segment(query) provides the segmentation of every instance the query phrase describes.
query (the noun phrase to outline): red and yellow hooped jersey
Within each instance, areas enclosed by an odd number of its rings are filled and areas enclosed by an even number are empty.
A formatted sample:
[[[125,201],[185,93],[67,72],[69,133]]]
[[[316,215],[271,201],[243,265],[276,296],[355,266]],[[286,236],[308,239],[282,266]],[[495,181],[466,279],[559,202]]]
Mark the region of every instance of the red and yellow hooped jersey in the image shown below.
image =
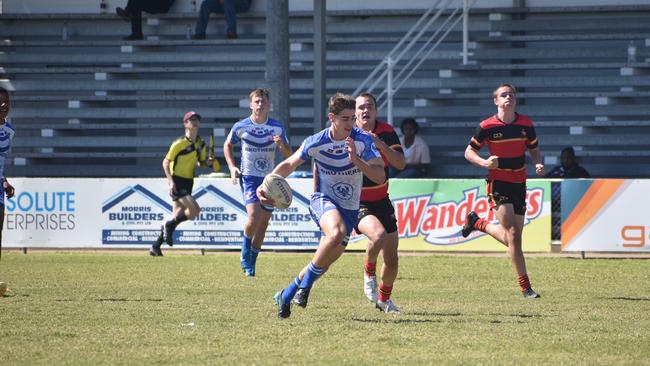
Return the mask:
[[[488,173],[488,179],[517,183],[525,182],[527,177],[525,163],[525,153],[527,149],[535,149],[538,145],[538,141],[532,120],[528,117],[524,115],[517,114],[515,121],[509,124],[504,123],[495,115],[481,122],[473,137],[471,139],[469,145],[476,150],[480,150],[487,143],[490,154],[499,157],[497,169],[490,169]]]
[[[363,178],[363,186],[361,196],[361,201],[378,201],[388,196],[388,189],[389,163],[387,159],[381,151],[379,151],[384,162],[386,180],[381,184],[377,184],[365,176]],[[400,152],[404,152],[398,137],[393,127],[387,123],[376,120],[375,127],[372,132],[377,135],[379,139],[386,143],[390,147]]]

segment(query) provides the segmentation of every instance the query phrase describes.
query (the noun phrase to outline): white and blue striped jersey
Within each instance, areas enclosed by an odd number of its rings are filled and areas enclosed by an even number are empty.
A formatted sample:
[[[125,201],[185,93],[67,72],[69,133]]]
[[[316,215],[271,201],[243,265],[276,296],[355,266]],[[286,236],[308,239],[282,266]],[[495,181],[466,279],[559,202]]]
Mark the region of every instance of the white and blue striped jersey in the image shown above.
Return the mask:
[[[285,129],[283,125],[280,121],[270,118],[263,124],[254,123],[249,117],[236,123],[231,130],[226,140],[232,144],[237,144],[241,143],[242,149],[241,164],[240,168],[243,176],[252,176],[263,177],[271,173],[275,166],[275,159],[276,145],[273,139],[274,135],[280,136],[285,144],[289,144]]]
[[[5,160],[7,156],[11,149],[11,141],[15,135],[15,131],[11,123],[6,119],[4,124],[0,125],[0,177],[4,177],[4,172]]]
[[[363,172],[353,164],[349,157],[345,140],[333,141],[328,127],[320,132],[307,138],[302,145],[300,158],[305,161],[314,158],[316,166],[316,191],[325,194],[337,203],[341,208],[358,211],[363,180]],[[381,157],[370,135],[355,127],[351,131],[350,137],[354,140],[358,156],[365,161]]]

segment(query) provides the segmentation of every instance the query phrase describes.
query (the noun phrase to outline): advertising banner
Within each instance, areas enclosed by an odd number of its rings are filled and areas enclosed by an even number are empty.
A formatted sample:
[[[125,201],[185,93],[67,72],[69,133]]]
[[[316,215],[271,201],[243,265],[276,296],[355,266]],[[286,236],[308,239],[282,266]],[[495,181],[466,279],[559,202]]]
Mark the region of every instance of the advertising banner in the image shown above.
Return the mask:
[[[564,180],[561,185],[561,213],[562,221],[561,234],[563,251],[600,251],[623,252],[650,252],[650,220],[645,209],[650,205],[650,180],[598,179],[594,180]]]
[[[468,212],[473,210],[481,217],[496,223],[494,213],[490,210],[485,192],[485,181],[477,179],[471,180],[457,180],[395,179],[390,182],[390,195],[395,208],[400,239],[399,249],[406,250],[471,251],[505,251],[507,248],[485,233],[475,231],[467,238],[462,237],[461,230]],[[528,180],[527,185],[527,208],[523,238],[523,247],[524,251],[549,252],[551,247],[550,227],[551,223],[551,199],[550,182],[541,180]],[[349,249],[365,249],[366,241],[365,237],[360,236],[352,239],[353,243],[349,244]]]
[[[5,201],[5,225],[3,245],[7,247],[102,248],[148,247],[155,241],[160,232],[162,224],[171,217],[173,208],[166,181],[162,179],[64,179],[12,178],[12,183],[16,188],[16,196]],[[390,184],[399,230],[401,250],[441,250],[502,251],[506,248],[484,233],[475,232],[468,238],[462,238],[460,231],[468,210],[474,210],[482,217],[494,220],[493,213],[489,212],[483,180],[392,180]],[[247,216],[239,185],[233,185],[230,179],[196,178],[194,185],[193,196],[201,207],[201,213],[196,219],[182,223],[174,233],[175,248],[239,249]],[[269,224],[264,245],[264,249],[315,249],[322,234],[309,215],[309,200],[313,187],[312,179],[288,179],[295,197],[290,208],[275,211]],[[524,251],[550,251],[550,183],[543,181],[528,181],[528,209],[524,234]],[[354,236],[349,249],[365,249],[365,236]]]
[[[160,232],[162,224],[171,217],[173,207],[166,181],[162,179],[59,179],[15,178],[11,182],[16,188],[16,197],[6,200],[4,247],[65,247],[112,248],[131,246],[146,247],[155,241]],[[197,178],[194,184],[193,196],[201,207],[201,213],[196,219],[182,223],[174,233],[175,246],[186,248],[240,248],[244,224],[247,216],[239,185],[233,185],[230,179],[205,179]],[[311,220],[308,207],[313,185],[311,180],[288,179],[294,191],[294,201],[291,207],[283,210],[275,210],[266,232],[265,248],[298,249],[316,247],[320,238],[320,230]]]
[[[80,179],[45,179],[13,178],[10,183],[16,188],[15,196],[5,200],[5,218],[3,234],[3,247],[82,247],[97,246],[100,238],[98,215],[93,213],[97,207],[98,186],[96,180]]]

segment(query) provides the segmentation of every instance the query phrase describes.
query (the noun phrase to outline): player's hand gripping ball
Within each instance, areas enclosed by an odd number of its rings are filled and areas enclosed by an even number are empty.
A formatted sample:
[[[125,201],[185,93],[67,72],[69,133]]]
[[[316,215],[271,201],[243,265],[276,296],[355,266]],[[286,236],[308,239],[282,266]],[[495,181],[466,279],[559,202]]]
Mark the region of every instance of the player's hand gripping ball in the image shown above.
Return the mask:
[[[265,193],[267,197],[272,199],[275,203],[275,207],[282,209],[288,208],[291,204],[293,195],[291,188],[285,178],[277,174],[269,174],[264,179],[262,183],[262,189]]]

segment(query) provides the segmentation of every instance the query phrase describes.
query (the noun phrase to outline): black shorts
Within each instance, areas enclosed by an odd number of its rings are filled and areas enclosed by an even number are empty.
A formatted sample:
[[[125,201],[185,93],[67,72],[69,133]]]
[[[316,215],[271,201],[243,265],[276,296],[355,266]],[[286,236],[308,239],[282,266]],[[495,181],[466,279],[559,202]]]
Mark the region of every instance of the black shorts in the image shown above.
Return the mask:
[[[395,211],[390,199],[387,195],[384,199],[377,201],[370,202],[368,201],[361,201],[358,216],[358,222],[355,230],[359,233],[358,224],[364,217],[372,215],[378,219],[384,227],[387,233],[392,233],[397,231],[397,221],[395,215]]]
[[[516,215],[525,215],[527,207],[526,204],[526,183],[514,183],[495,180],[491,181],[487,180],[486,189],[490,208],[494,208],[501,204],[512,204]]]
[[[175,201],[181,198],[192,194],[193,186],[193,179],[191,179],[175,176],[171,176],[175,184],[176,190],[170,194],[173,201]]]

